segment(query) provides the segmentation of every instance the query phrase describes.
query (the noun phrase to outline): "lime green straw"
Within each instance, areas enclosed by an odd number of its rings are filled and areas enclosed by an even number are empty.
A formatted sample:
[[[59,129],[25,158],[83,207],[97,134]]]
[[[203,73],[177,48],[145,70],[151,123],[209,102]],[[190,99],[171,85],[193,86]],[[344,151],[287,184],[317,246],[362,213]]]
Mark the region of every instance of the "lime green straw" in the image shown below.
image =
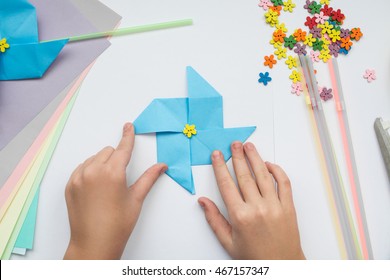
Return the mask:
[[[118,30],[113,30],[82,35],[72,37],[68,38],[62,38],[65,39],[69,39],[69,42],[73,42],[78,41],[93,39],[110,36],[118,36],[131,34],[151,31],[172,28],[185,26],[192,25],[193,22],[192,19],[184,19],[180,20],[166,22],[156,23],[144,25],[130,27],[117,29]],[[49,41],[42,41],[45,42],[55,41],[51,40]],[[59,40],[61,39],[56,39]]]

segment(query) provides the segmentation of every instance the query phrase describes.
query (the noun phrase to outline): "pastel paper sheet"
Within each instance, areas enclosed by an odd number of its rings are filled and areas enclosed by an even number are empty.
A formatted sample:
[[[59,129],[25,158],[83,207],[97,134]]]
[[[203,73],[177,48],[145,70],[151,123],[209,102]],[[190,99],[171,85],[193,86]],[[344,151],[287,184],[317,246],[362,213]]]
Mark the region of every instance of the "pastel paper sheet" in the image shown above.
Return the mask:
[[[188,98],[179,98],[155,99],[141,114],[134,122],[135,130],[135,134],[156,133],[157,143],[157,155],[158,161],[166,163],[168,167],[166,174],[192,194],[196,194],[193,179],[191,166],[198,165],[206,165],[211,164],[211,153],[215,150],[220,150],[223,154],[226,161],[231,157],[230,146],[233,141],[238,140],[243,142],[252,134],[256,127],[228,128],[224,128],[223,123],[223,111],[222,96],[204,79],[191,67],[187,67]],[[196,126],[197,134],[189,138],[182,133],[183,129],[187,123]]]
[[[85,68],[95,60],[110,44],[107,39],[96,39],[82,42],[76,42],[66,45],[61,52],[58,57],[42,78],[38,79],[34,79],[13,81],[2,81],[0,85],[0,150],[4,148],[17,134],[59,94],[62,90],[79,76]],[[30,2],[35,6],[39,23],[39,32],[40,40],[50,40],[58,38],[62,38],[96,32],[96,28],[87,20],[69,0],[52,0],[48,1],[40,0],[31,0]]]
[[[28,173],[37,166],[40,167],[36,178],[42,178],[47,166],[52,153],[46,153],[45,156],[44,164],[37,164],[34,155],[38,153],[38,151],[47,137],[48,131],[52,125],[48,124],[39,136],[37,140],[20,163],[18,165],[15,171],[9,179],[14,182],[18,181],[24,169]],[[86,0],[82,6],[83,14],[94,21],[99,21],[99,28],[105,30],[114,28],[121,17],[97,1],[93,0]],[[27,212],[24,210],[29,210],[24,224],[23,224],[24,218],[21,214],[17,224],[18,225],[23,225],[17,241],[22,242],[16,245],[30,246],[31,248],[34,234],[34,228],[36,216],[36,209],[35,202],[38,195],[38,191],[36,191],[30,209],[26,203],[23,208],[22,213]],[[49,123],[53,124],[57,120],[59,115],[64,111],[63,105],[61,105]],[[29,176],[29,180],[23,181],[24,184],[31,185],[35,180],[34,176]],[[89,69],[87,69],[82,75],[77,83],[76,88],[80,85],[80,83],[84,78]],[[66,98],[68,101],[75,91],[74,87],[72,87],[70,92]],[[14,230],[12,237],[13,241],[18,235],[18,231]],[[95,14],[97,9],[99,15],[105,15],[103,20]],[[38,118],[37,122],[44,124],[44,118],[42,119]],[[52,113],[45,112],[46,118],[52,114]],[[29,133],[20,135],[25,136],[31,134],[31,130]],[[20,157],[20,153],[16,153],[16,156]],[[33,124],[35,129],[37,124]],[[55,104],[52,110],[57,106]],[[8,155],[13,153],[9,151]],[[68,92],[69,88],[65,91]],[[58,100],[59,102],[63,97]],[[34,137],[29,138],[33,139]]]
[[[34,163],[21,179],[18,183],[19,189],[12,203],[9,207],[0,224],[0,230],[2,234],[0,237],[0,249],[1,259],[9,259],[22,226],[27,214],[36,194],[48,164],[54,151],[56,145],[58,141],[77,96],[75,94],[71,96],[70,102],[66,102],[66,111],[58,120],[40,149],[38,154],[34,159]]]
[[[26,0],[2,0],[0,3],[0,38],[5,38],[10,47],[5,52],[0,54],[0,80],[15,80],[20,79],[41,78],[48,68],[56,58],[68,40],[60,40],[44,43],[39,43],[38,36],[38,29],[36,12],[35,7]]]
[[[0,186],[2,186],[14,169],[29,147],[47,122],[53,114],[55,110],[68,93],[74,94],[75,89],[74,82],[66,88],[40,114],[24,129],[19,133],[15,139],[0,152],[0,162],[7,161],[7,165],[0,165]],[[96,0],[86,0],[81,2],[77,0],[71,0],[84,16],[85,16],[100,30],[106,30],[115,28],[121,17],[106,6]],[[39,189],[36,193],[15,244],[15,249],[32,249],[33,245],[36,219],[39,193]],[[78,86],[84,78],[86,73],[83,73],[78,79]],[[25,157],[24,161],[30,163],[31,159]],[[13,253],[20,253],[20,250],[13,251]],[[48,166],[44,166],[45,171]],[[33,153],[37,154],[38,150]],[[48,131],[44,133],[48,134]],[[50,156],[48,153],[46,156]]]

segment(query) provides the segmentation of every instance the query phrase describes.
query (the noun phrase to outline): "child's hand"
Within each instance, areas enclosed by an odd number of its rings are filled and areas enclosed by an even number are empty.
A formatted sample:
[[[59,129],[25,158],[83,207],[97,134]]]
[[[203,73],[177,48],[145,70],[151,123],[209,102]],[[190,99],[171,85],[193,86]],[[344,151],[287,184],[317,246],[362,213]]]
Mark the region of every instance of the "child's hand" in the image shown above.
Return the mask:
[[[129,189],[126,180],[126,168],[130,160],[134,142],[134,129],[131,123],[124,125],[123,136],[117,148],[107,147],[81,164],[73,173],[67,185],[65,193],[71,229],[71,238],[64,259],[119,259],[133,230],[138,218],[144,200],[149,191],[158,178],[168,167],[164,164],[157,164],[149,168]]]
[[[286,174],[279,166],[269,163],[264,163],[252,143],[248,143],[243,146],[241,142],[234,142],[231,147],[233,164],[239,187],[237,188],[228,170],[221,152],[215,151],[212,155],[212,161],[217,183],[228,212],[230,223],[226,220],[212,201],[204,197],[199,199],[199,203],[204,209],[207,220],[222,245],[233,259],[305,259],[301,246],[290,182]],[[275,189],[274,178],[277,184]]]

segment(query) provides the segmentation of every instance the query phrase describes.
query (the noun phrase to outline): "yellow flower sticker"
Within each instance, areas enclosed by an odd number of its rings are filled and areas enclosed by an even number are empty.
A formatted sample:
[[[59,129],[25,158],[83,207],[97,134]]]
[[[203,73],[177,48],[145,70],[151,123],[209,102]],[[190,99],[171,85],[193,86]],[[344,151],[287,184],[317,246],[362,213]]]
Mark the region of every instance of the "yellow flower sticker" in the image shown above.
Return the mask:
[[[183,132],[183,134],[187,136],[189,138],[193,137],[192,136],[197,134],[196,128],[195,125],[192,125],[186,124],[182,132]]]
[[[4,53],[6,50],[7,49],[10,47],[8,43],[7,42],[6,38],[4,38],[0,40],[0,52]]]

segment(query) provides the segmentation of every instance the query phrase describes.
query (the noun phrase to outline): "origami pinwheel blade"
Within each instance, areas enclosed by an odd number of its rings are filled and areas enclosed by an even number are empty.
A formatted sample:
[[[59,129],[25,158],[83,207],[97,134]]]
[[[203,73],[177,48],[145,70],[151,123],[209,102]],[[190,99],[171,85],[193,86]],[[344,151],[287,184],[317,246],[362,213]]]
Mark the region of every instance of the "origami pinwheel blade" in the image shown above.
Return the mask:
[[[135,130],[136,134],[156,133],[157,143],[157,155],[158,161],[166,163],[168,167],[166,174],[191,193],[195,195],[195,191],[191,167],[195,165],[207,165],[212,163],[210,157],[213,150],[220,150],[223,154],[226,161],[231,157],[230,146],[233,141],[238,140],[244,142],[254,131],[256,127],[230,128],[224,128],[223,123],[222,96],[205,80],[191,67],[187,67],[188,92],[189,98],[183,98],[155,99],[141,114],[134,122]],[[196,133],[191,138],[182,133],[186,124],[193,124],[196,128]]]
[[[1,0],[0,5],[0,39],[5,39],[9,46],[4,52],[0,52],[0,80],[12,80],[34,78],[41,78],[56,58],[68,40],[59,40],[43,43],[39,43],[38,36],[38,29],[36,12],[35,7],[26,0]]]

